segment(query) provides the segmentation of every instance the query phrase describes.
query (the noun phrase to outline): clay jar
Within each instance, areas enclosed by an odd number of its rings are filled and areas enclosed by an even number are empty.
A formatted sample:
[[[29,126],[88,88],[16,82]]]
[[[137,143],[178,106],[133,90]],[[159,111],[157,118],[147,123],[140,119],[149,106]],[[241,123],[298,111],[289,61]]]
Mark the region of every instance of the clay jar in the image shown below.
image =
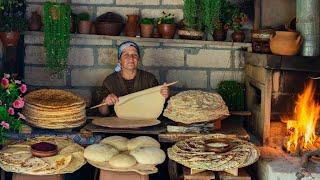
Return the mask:
[[[90,34],[91,26],[92,26],[92,22],[90,21],[80,21],[78,25],[79,33],[82,34]]]
[[[30,30],[33,31],[39,31],[41,28],[42,24],[41,20],[41,16],[37,13],[39,12],[34,11],[34,13],[33,11],[30,19]]]
[[[15,48],[18,44],[20,36],[20,33],[19,32],[15,32],[11,31],[13,32],[0,32],[0,40],[1,40],[4,47],[15,46]]]
[[[139,16],[137,15],[127,15],[127,23],[125,27],[125,35],[131,37],[135,37],[137,35],[138,29],[139,27],[137,21],[138,23]]]
[[[271,51],[273,54],[282,55],[296,55],[299,51],[301,45],[303,41],[301,37],[297,32],[281,31],[276,31],[275,35],[271,36],[270,39],[270,47]]]
[[[240,30],[241,31],[236,31],[232,33],[232,38],[233,42],[243,42],[245,40],[245,36],[244,32]]]
[[[158,26],[158,30],[161,35],[162,38],[170,39],[174,38],[175,33],[176,29],[176,25],[174,24],[159,24]]]

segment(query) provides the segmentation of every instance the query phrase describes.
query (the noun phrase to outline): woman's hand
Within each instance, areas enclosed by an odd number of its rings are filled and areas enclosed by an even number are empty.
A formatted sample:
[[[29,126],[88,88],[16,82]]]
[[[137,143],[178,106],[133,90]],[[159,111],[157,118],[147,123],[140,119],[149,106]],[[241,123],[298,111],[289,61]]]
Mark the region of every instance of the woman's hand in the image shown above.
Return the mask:
[[[168,86],[164,86],[167,84],[165,83],[164,82],[163,86],[162,86],[160,91],[161,95],[167,99],[169,96],[169,90]]]
[[[118,97],[114,94],[112,93],[113,94],[109,94],[103,101],[103,103],[107,103],[108,106],[113,105],[119,101]]]

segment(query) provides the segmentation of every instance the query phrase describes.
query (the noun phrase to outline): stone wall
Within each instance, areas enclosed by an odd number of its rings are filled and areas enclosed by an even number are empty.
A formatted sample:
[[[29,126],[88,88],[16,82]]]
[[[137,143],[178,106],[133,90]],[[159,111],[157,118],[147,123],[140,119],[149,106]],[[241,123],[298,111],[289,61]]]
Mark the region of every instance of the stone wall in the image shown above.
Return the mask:
[[[222,80],[226,80],[233,79],[242,81],[243,62],[244,57],[242,48],[251,46],[250,43],[217,42],[211,41],[198,41],[175,39],[132,38],[121,36],[84,35],[76,34],[72,35],[69,56],[69,67],[62,79],[51,77],[45,72],[44,65],[45,57],[43,43],[43,33],[39,32],[27,32],[25,36],[25,81],[32,87],[52,87],[72,90],[82,96],[90,103],[91,95],[95,88],[101,86],[104,78],[109,74],[113,72],[114,67],[117,62],[117,45],[124,41],[129,39],[138,43],[141,47],[141,55],[140,68],[151,72],[156,75],[160,82],[165,82],[180,81],[172,90],[177,91],[188,89],[201,89],[211,91],[216,89],[218,83]],[[77,13],[86,10],[90,12],[94,18],[108,11],[114,11],[123,15],[130,13],[138,13],[142,16],[153,17],[158,17],[163,10],[175,13],[178,20],[182,18],[182,4],[183,0],[152,0],[148,1],[140,0],[72,0],[72,9]],[[28,0],[27,10],[29,15],[33,10],[41,10],[42,3],[46,0]]]

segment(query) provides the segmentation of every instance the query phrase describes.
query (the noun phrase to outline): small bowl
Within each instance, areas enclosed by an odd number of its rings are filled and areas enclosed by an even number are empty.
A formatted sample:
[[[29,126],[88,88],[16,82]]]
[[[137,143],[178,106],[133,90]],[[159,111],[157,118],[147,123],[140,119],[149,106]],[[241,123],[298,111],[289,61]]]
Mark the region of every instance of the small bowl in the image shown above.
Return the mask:
[[[32,145],[31,146],[31,152],[33,156],[40,157],[48,157],[56,155],[58,153],[58,149],[56,144],[54,144],[46,142],[38,142],[40,143],[36,143]]]
[[[227,141],[228,140],[222,139],[214,139],[212,140],[207,140],[205,145],[205,150],[210,152],[223,153],[229,151],[234,145]]]

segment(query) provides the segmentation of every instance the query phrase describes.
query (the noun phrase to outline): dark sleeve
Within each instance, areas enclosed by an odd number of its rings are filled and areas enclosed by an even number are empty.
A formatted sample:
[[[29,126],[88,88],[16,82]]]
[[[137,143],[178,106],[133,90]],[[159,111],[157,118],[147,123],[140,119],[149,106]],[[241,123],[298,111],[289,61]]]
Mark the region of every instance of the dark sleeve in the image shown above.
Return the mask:
[[[152,87],[160,85],[159,84],[159,83],[155,76],[153,75],[152,74],[153,77],[151,81],[152,83],[151,82],[152,86]]]

